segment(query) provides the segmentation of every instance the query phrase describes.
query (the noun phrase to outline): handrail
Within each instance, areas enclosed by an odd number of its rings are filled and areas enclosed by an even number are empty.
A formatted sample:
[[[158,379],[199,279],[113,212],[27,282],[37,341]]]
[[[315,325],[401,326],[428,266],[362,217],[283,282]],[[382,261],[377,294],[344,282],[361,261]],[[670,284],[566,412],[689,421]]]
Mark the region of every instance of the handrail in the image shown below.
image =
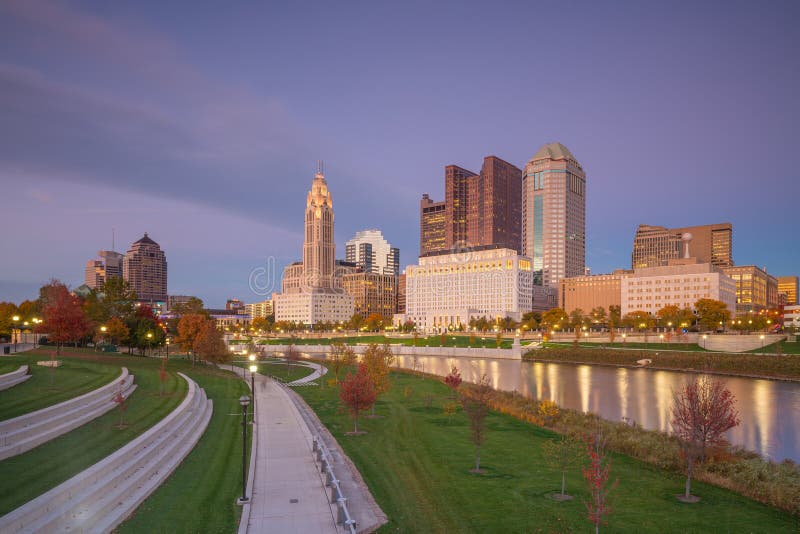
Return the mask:
[[[334,473],[331,461],[331,456],[326,446],[319,436],[314,436],[313,441],[313,450],[316,457],[316,461],[320,462],[320,470],[325,474],[326,486],[332,487],[331,500],[331,504],[336,503],[338,507],[338,511],[337,522],[343,525],[346,531],[352,534],[356,534],[355,527],[356,523],[349,513],[347,506],[347,500],[342,491],[339,482]]]

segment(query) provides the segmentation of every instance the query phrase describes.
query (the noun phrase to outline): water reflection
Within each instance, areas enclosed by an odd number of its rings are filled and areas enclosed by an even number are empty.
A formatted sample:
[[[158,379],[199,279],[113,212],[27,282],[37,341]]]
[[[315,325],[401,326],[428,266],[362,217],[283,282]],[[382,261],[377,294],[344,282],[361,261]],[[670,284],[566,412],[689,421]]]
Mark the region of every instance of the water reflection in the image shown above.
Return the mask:
[[[668,371],[618,368],[583,365],[540,363],[474,358],[421,357],[397,356],[396,366],[445,376],[454,365],[458,367],[463,380],[476,383],[484,373],[496,389],[514,391],[538,400],[549,399],[563,407],[596,413],[608,420],[635,422],[649,429],[669,430],[672,392],[682,387],[691,378],[689,374]],[[778,461],[788,458],[800,463],[800,383],[719,376],[738,399],[737,405],[742,424],[728,433],[728,439],[733,443]]]

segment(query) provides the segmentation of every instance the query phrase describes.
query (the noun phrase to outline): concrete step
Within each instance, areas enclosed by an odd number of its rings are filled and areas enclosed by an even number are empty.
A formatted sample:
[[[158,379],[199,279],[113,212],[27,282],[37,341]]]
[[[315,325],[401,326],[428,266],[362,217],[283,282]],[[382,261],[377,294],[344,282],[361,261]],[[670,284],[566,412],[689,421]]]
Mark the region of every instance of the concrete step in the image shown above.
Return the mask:
[[[32,375],[28,374],[28,365],[24,365],[15,371],[1,375],[0,376],[0,391],[10,388],[29,379]]]

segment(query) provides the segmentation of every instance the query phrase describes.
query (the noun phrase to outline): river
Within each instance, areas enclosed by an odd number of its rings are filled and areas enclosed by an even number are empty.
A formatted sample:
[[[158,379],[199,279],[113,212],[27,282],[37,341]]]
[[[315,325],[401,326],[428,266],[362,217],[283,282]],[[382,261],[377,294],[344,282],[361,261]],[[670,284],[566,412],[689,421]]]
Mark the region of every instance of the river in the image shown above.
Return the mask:
[[[493,387],[500,390],[515,391],[538,400],[549,399],[566,408],[595,413],[608,420],[634,422],[648,429],[670,431],[670,411],[673,391],[683,386],[693,375],[681,372],[588,365],[564,364],[473,358],[452,358],[428,356],[416,358],[416,369],[442,376],[448,374],[453,365],[457,366],[464,381],[475,382],[485,373]],[[724,376],[718,376],[736,396],[741,424],[727,433],[730,443],[756,452],[769,459],[779,462],[787,458],[800,463],[800,383]],[[395,365],[410,369],[414,368],[414,359],[409,356],[398,356]]]

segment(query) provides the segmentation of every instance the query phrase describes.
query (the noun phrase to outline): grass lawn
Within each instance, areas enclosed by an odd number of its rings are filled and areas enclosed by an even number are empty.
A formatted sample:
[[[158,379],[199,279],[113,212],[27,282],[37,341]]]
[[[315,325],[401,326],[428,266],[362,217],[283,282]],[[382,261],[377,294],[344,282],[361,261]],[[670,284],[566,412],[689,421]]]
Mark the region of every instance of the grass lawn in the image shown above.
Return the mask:
[[[656,335],[655,340],[649,343],[633,342],[616,342],[612,344],[606,343],[602,344],[598,343],[579,343],[579,347],[584,348],[594,348],[598,349],[607,348],[649,350],[653,351],[666,350],[688,352],[706,352],[706,350],[696,344],[686,343],[667,343],[669,342],[660,343]],[[558,342],[548,342],[543,345],[546,347],[550,346],[557,347],[573,347],[573,342],[560,341]]]
[[[286,363],[277,363],[259,364],[259,373],[275,378],[277,380],[284,382],[291,382],[308,376],[314,372],[314,369],[309,367],[298,365],[293,365],[287,369]]]
[[[214,402],[214,410],[209,426],[195,448],[167,481],[140,506],[132,517],[117,528],[116,532],[224,532],[236,532],[241,510],[234,502],[241,492],[241,416],[229,415],[242,413],[237,398],[250,393],[245,383],[229,372],[185,364],[181,370],[197,382]],[[250,439],[248,435],[248,462]]]
[[[99,375],[104,371],[111,371],[116,377],[120,366],[125,365],[135,376],[135,381],[138,387],[128,401],[124,418],[128,426],[122,429],[114,428],[119,422],[120,416],[116,409],[64,435],[23,454],[0,461],[0,515],[12,510],[80,472],[118,449],[155,424],[177,406],[185,396],[186,383],[171,370],[165,384],[165,395],[161,396],[157,361],[141,358],[97,355],[87,352],[96,361],[90,362],[64,355],[65,366],[56,370],[57,374],[64,369],[89,369]],[[85,355],[78,351],[71,351],[72,355],[79,357]],[[56,385],[60,383],[63,375],[56,375]],[[7,393],[21,387],[19,386],[1,393]]]
[[[20,364],[12,363],[2,360],[0,363],[0,375],[9,373],[17,370],[20,366]],[[2,358],[7,358],[6,356]]]
[[[800,354],[800,341],[793,342],[781,341],[780,342],[768,345],[762,348],[756,349],[748,352],[752,353],[784,354],[793,354],[797,355]]]
[[[582,500],[589,495],[577,467],[567,475],[567,492],[577,497],[569,502],[556,502],[547,496],[560,489],[560,472],[547,466],[541,454],[541,444],[554,436],[550,432],[493,411],[487,418],[488,435],[480,454],[485,475],[470,474],[475,458],[467,419],[460,410],[450,421],[441,409],[450,391],[439,382],[402,373],[392,373],[392,389],[377,404],[378,419],[360,418],[359,428],[369,433],[360,437],[344,435],[354,427],[349,416],[341,409],[335,388],[301,388],[297,390],[307,401],[350,456],[390,521],[380,532],[587,532],[591,529]],[[795,532],[799,522],[788,515],[725,490],[697,482],[693,483],[693,493],[703,498],[697,505],[680,504],[673,496],[683,491],[683,477],[658,470],[625,456],[613,455],[612,478],[620,481],[615,493],[615,508],[605,532]],[[435,395],[431,408],[426,404],[426,395]]]
[[[15,369],[24,364],[29,365],[32,377],[24,382],[4,391],[0,391],[0,420],[5,420],[59,403],[78,396],[105,385],[121,375],[122,362],[116,366],[106,364],[102,365],[89,361],[78,360],[62,357],[63,366],[53,369],[36,365],[36,361],[49,359],[49,352],[35,350],[9,357],[3,357],[3,363],[11,366]]]

